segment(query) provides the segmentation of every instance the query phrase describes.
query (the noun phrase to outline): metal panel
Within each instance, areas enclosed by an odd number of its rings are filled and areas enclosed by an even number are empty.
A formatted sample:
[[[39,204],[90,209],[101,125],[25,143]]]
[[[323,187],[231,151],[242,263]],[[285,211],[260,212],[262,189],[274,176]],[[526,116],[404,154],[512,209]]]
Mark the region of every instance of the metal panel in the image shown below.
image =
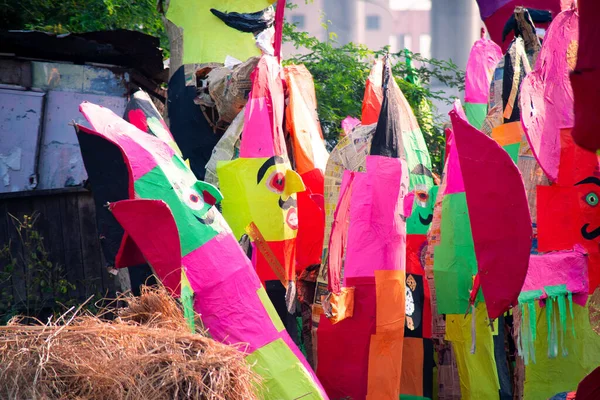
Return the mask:
[[[127,101],[126,97],[119,97],[59,91],[48,91],[44,123],[44,131],[41,151],[39,189],[53,189],[81,185],[87,177],[74,128],[69,124],[73,121],[85,126],[89,126],[79,111],[79,105],[85,100],[109,108],[118,115],[123,115]]]
[[[128,74],[116,73],[109,69],[85,65],[45,62],[33,62],[33,87],[48,90],[54,90],[67,91],[114,96],[125,96],[127,92],[126,83],[128,79]]]
[[[0,193],[15,192],[29,190],[35,186],[35,179],[36,153],[43,110],[44,93],[0,89]]]

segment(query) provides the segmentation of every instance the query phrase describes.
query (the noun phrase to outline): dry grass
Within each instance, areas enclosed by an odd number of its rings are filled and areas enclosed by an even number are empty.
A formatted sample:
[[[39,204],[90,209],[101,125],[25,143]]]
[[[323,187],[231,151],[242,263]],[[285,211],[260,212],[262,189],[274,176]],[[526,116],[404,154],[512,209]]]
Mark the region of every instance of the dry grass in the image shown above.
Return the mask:
[[[95,400],[142,399],[153,400],[166,399],[239,400],[257,399],[255,387],[260,384],[258,376],[252,372],[242,352],[199,334],[190,333],[182,312],[177,303],[163,288],[146,288],[139,298],[122,296],[118,301],[125,301],[127,307],[120,309],[111,308],[96,316],[76,310],[64,314],[58,321],[30,326],[21,324],[17,319],[11,321],[7,327],[0,327],[0,399],[91,399]],[[109,313],[117,314],[112,322],[102,318]]]

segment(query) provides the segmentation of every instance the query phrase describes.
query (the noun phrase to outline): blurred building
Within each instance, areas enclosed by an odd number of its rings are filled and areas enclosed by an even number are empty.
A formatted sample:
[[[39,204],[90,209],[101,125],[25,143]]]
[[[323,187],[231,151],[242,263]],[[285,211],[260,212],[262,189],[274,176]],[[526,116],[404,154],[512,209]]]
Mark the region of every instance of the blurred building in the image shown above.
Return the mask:
[[[351,42],[364,44],[373,49],[380,49],[388,44],[393,52],[406,48],[422,54],[427,57],[431,57],[431,45],[430,20],[431,0],[314,0],[306,4],[305,0],[292,0],[299,7],[286,11],[286,20],[297,25],[298,29],[306,32],[323,41],[328,40],[330,33],[335,33],[337,42],[343,44]],[[292,54],[297,51],[288,43],[284,48],[285,54]]]

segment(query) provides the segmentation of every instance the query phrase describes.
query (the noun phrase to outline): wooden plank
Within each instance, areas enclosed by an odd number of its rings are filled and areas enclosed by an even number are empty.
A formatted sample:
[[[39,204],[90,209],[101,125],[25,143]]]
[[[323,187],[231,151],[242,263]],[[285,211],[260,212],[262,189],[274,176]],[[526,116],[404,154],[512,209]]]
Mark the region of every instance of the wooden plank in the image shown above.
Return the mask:
[[[53,189],[34,190],[15,192],[0,193],[0,201],[15,198],[31,197],[40,196],[50,196],[54,195],[74,193],[89,192],[88,190],[81,186],[77,186],[73,187],[69,187]]]
[[[73,283],[78,288],[74,291],[77,295],[80,302],[88,297],[90,289],[85,278],[82,252],[77,194],[65,194],[58,197],[60,206],[62,227],[63,250],[65,259],[65,268],[69,282]]]
[[[2,217],[5,221],[8,232],[8,239],[11,244],[11,252],[14,258],[18,258],[18,262],[14,269],[11,282],[13,287],[14,304],[16,304],[18,313],[26,311],[28,290],[26,267],[23,262],[24,253],[22,244],[12,216],[16,217],[18,220],[23,221],[24,215],[31,215],[33,210],[33,205],[31,199],[18,199],[20,200],[9,201],[5,202],[6,212]]]
[[[98,282],[98,288],[103,296],[107,290],[108,278],[102,256],[99,235],[96,223],[96,216],[93,197],[90,193],[82,193],[78,195],[78,205],[80,226],[81,240],[82,258],[84,266],[84,274],[85,278],[98,277],[102,277]]]
[[[32,198],[35,211],[39,211],[40,215],[37,223],[38,231],[43,238],[44,247],[48,255],[48,260],[55,266],[59,265],[66,269],[62,227],[63,222],[61,213],[60,200],[60,196],[42,197]],[[69,291],[69,297],[77,298],[77,290]],[[67,276],[69,280],[71,277],[67,269]],[[44,296],[45,301],[49,299],[49,296]]]
[[[16,294],[12,283],[12,279],[2,276],[3,279],[0,283],[0,314],[5,312],[9,305],[9,301],[14,298]],[[7,219],[7,202],[0,202],[0,249],[3,249],[9,245],[9,223]],[[4,272],[10,261],[9,258],[0,258],[0,271]]]
[[[0,59],[0,83],[5,84],[16,85],[29,88],[32,84],[31,62],[4,58],[4,57]]]

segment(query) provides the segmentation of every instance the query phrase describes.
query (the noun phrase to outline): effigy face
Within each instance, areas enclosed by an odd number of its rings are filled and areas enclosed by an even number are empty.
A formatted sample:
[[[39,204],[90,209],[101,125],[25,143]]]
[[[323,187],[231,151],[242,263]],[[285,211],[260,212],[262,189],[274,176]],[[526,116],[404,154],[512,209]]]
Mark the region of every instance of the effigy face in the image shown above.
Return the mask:
[[[197,180],[195,176],[185,165],[179,156],[173,155],[172,159],[163,161],[134,182],[134,188],[136,196],[142,198],[154,198],[161,199],[166,202],[172,213],[178,229],[182,256],[201,246],[219,234],[228,230],[222,219],[213,206],[222,199],[220,192],[212,185]]]
[[[230,218],[230,224],[236,237],[243,235],[249,223],[254,222],[266,241],[281,241],[295,238],[298,227],[297,199],[296,193],[305,189],[300,176],[292,170],[289,163],[279,156],[275,156],[268,158],[240,158],[233,161],[220,163],[218,167],[220,187],[226,198],[223,202],[223,209],[226,214],[231,210],[235,212],[235,217]]]

